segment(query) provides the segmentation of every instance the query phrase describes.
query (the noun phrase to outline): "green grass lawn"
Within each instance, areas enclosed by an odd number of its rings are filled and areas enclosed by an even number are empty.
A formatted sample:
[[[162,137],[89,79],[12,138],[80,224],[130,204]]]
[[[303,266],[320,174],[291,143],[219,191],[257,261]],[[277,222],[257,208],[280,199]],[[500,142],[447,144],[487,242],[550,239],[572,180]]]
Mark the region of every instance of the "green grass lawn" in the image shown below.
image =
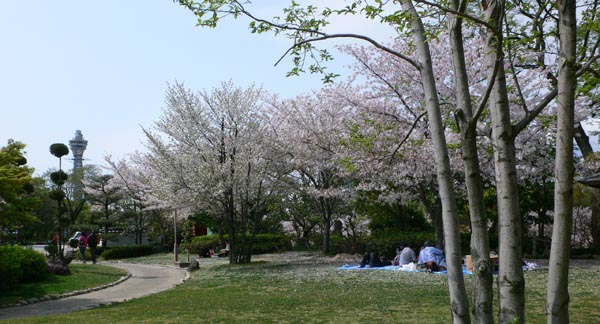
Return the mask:
[[[46,281],[41,282],[21,284],[11,291],[0,291],[0,305],[12,304],[22,300],[26,300],[47,295],[57,295],[68,292],[96,287],[116,281],[128,273],[123,270],[108,266],[85,264],[77,264],[73,263],[68,266],[73,274],[64,276],[51,274]]]
[[[249,265],[228,266],[223,259],[202,259],[200,270],[193,272],[191,279],[171,290],[131,301],[90,310],[59,315],[27,319],[27,323],[59,323],[87,321],[92,317],[96,323],[364,323],[451,323],[447,282],[445,275],[374,270],[366,271],[347,271],[337,270],[341,262],[308,254],[284,255],[278,257],[255,257],[256,262]],[[595,323],[600,317],[600,269],[572,269],[570,278],[571,310],[571,323]],[[526,271],[527,307],[527,323],[545,323],[544,307],[546,291],[547,270]],[[467,275],[467,286],[471,280]]]

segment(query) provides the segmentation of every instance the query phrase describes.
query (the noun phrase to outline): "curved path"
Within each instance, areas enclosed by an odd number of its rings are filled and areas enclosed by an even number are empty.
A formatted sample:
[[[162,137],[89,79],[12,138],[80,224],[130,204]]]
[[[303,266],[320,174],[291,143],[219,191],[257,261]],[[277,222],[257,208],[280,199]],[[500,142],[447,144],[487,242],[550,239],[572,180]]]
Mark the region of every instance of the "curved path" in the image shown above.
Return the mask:
[[[99,290],[74,296],[27,305],[5,308],[0,308],[0,320],[4,319],[34,316],[41,316],[71,312],[79,310],[88,309],[116,302],[120,302],[169,289],[184,281],[187,275],[187,271],[174,267],[154,265],[123,263],[110,263],[109,265],[127,270],[132,274],[130,278],[114,286]]]

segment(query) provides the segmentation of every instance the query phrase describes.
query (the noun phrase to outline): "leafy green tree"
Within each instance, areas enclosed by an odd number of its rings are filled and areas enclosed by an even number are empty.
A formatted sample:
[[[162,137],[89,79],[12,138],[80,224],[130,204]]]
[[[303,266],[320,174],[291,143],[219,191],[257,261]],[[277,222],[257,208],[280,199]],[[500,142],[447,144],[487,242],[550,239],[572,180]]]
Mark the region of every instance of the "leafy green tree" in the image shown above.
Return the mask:
[[[50,189],[46,185],[47,180],[42,177],[34,177],[31,182],[34,188],[34,192],[30,198],[35,202],[35,206],[31,209],[31,214],[37,218],[35,222],[24,224],[22,228],[19,231],[20,239],[26,241],[41,242],[45,242],[52,238],[56,230],[56,202],[49,198]]]
[[[36,201],[33,197],[34,188],[32,184],[32,177],[33,169],[26,165],[27,161],[23,155],[24,153],[25,144],[10,139],[5,147],[0,148],[0,227],[5,231],[10,232],[18,229],[25,225],[36,221],[35,216],[31,212],[36,206]]]

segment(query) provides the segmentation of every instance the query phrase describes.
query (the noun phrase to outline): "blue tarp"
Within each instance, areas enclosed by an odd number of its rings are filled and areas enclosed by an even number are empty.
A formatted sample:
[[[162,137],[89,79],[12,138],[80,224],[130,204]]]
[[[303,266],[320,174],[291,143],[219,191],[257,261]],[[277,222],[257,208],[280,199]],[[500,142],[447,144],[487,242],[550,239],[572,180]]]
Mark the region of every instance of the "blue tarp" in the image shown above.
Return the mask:
[[[401,266],[395,266],[391,265],[382,267],[375,267],[371,268],[370,266],[366,265],[367,266],[361,268],[359,265],[350,265],[346,264],[341,266],[336,269],[341,270],[385,270],[392,271],[415,272],[421,272],[425,273],[425,271],[414,270],[402,269]],[[431,273],[438,274],[447,274],[446,270],[442,271],[437,271]],[[463,273],[466,274],[472,274],[472,272],[467,271],[465,267],[463,267]]]

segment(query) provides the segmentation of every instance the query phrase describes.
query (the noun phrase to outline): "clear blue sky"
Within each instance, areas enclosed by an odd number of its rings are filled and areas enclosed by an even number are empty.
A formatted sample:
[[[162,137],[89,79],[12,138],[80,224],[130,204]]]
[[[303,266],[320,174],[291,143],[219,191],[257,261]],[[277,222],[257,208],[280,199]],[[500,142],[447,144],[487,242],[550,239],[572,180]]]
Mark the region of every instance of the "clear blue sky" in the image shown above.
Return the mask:
[[[88,143],[84,163],[102,165],[107,153],[118,159],[136,150],[144,150],[141,126],[148,127],[161,116],[167,83],[183,82],[192,89],[209,90],[230,79],[238,86],[261,85],[267,90],[288,98],[321,86],[320,76],[310,75],[286,78],[285,73],[290,69],[289,58],[274,68],[275,63],[290,45],[287,39],[270,35],[251,35],[247,29],[247,21],[228,20],[216,29],[205,29],[195,26],[196,19],[190,12],[169,0],[108,0],[100,1],[60,0],[0,0],[0,39],[2,43],[0,54],[0,146],[4,146],[9,138],[25,143],[29,165],[35,167],[37,176],[57,166],[57,159],[48,152],[52,143],[68,143],[80,129]],[[368,22],[352,16],[335,20],[328,31],[360,32],[384,42],[389,41],[393,32],[372,21]],[[268,17],[279,14],[279,9],[290,1],[282,0],[257,0]],[[337,53],[330,70],[342,74],[349,72],[345,67],[351,60]],[[344,0],[330,0],[325,3],[330,5]]]
[[[284,97],[291,97],[321,86],[320,76],[284,77],[290,66],[288,58],[275,68],[275,63],[288,47],[289,41],[282,37],[275,38],[271,35],[251,35],[247,29],[247,21],[235,22],[231,20],[215,29],[205,29],[195,26],[196,20],[192,14],[170,0],[47,1],[43,0],[0,1],[0,39],[3,44],[0,53],[0,146],[4,146],[9,138],[25,143],[29,165],[34,167],[38,175],[57,166],[57,159],[48,152],[52,143],[68,143],[80,129],[88,143],[84,163],[104,165],[104,156],[109,154],[118,159],[135,150],[143,150],[141,126],[148,127],[161,115],[167,83],[178,81],[193,89],[212,89],[230,78],[236,85],[245,87],[255,83]],[[349,60],[339,57],[333,67],[338,73]],[[266,9],[271,4],[283,5],[285,1],[262,1]]]

